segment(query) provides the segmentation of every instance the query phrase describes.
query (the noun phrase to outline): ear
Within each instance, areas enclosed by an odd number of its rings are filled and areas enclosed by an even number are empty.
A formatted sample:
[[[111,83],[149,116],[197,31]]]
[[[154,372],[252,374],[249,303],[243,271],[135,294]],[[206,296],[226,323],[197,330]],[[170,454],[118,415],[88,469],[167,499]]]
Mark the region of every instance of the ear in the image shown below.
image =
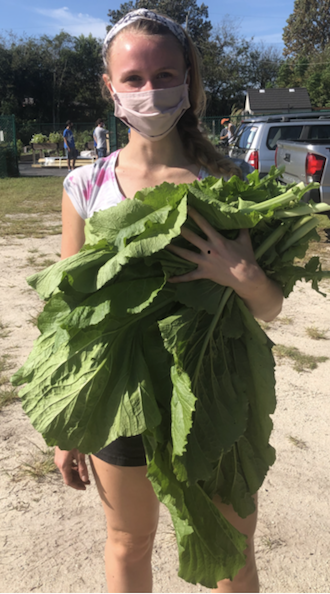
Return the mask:
[[[110,79],[108,75],[107,74],[103,74],[102,77],[106,87],[107,87],[111,95],[112,98],[114,93],[113,91]]]

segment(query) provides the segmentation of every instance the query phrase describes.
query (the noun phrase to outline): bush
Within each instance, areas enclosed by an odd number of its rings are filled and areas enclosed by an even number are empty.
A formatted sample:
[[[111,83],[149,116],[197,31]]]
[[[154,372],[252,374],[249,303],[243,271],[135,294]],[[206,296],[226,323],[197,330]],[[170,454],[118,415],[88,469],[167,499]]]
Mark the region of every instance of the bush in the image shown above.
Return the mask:
[[[38,144],[42,144],[48,142],[48,140],[47,136],[40,133],[37,133],[32,136],[30,143]]]
[[[18,159],[21,155],[23,148],[24,144],[23,144],[22,140],[18,139],[16,142],[17,154]]]
[[[93,131],[95,130],[82,130],[84,131],[74,132],[75,146],[76,148],[79,152],[84,150],[85,148],[86,143],[92,141],[93,139]]]
[[[63,137],[61,133],[59,132],[51,132],[49,135],[49,142],[54,143],[60,143],[63,139]]]

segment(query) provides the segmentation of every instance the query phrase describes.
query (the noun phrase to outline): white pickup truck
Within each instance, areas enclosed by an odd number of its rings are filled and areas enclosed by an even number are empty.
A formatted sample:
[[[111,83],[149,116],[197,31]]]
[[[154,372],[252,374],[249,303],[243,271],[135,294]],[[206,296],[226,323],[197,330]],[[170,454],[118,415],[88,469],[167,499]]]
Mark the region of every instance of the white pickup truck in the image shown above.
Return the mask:
[[[285,184],[303,182],[307,185],[312,182],[318,182],[320,185],[318,189],[313,189],[306,193],[304,197],[305,202],[311,199],[315,202],[322,202],[330,204],[330,137],[326,128],[330,128],[330,126],[319,125],[314,127],[319,129],[313,131],[313,135],[319,137],[306,140],[292,141],[278,140],[275,157],[275,164],[279,167],[285,165],[285,170],[280,181]],[[327,134],[327,138],[323,137]]]

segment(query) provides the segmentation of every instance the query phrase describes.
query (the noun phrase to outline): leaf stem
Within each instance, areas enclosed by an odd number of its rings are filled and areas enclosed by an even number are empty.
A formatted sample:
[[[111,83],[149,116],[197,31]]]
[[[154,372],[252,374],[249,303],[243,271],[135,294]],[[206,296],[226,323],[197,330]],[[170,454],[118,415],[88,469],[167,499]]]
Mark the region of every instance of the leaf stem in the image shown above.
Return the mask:
[[[289,237],[282,246],[280,246],[279,250],[281,254],[294,244],[299,241],[313,229],[318,225],[318,219],[313,217],[314,218],[308,218],[307,222],[304,223],[304,225],[296,229]]]
[[[197,363],[193,378],[193,383],[192,390],[194,394],[196,385],[202,362],[206,349],[209,343],[211,337],[218,322],[226,304],[231,295],[233,291],[232,287],[227,287],[220,302],[218,310],[214,316],[207,333],[203,343],[199,357]]]
[[[195,393],[196,386],[203,358],[211,337],[216,327],[225,307],[225,306],[234,290],[230,287],[227,287],[220,302],[218,310],[214,316],[204,340],[193,377],[192,388],[193,393]],[[280,225],[257,249],[255,253],[256,260],[258,259],[274,244],[280,239],[282,238],[286,230],[284,225]]]

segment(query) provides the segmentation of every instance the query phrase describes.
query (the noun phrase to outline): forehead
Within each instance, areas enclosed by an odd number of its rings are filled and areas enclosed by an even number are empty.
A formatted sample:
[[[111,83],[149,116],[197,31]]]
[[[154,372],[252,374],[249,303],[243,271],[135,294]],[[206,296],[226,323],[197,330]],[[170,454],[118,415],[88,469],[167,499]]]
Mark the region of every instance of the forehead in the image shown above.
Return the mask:
[[[110,52],[109,58],[109,65],[111,69],[125,66],[125,69],[139,68],[142,65],[162,68],[172,66],[179,67],[185,63],[183,52],[180,42],[172,34],[166,35],[148,35],[143,33],[130,31],[122,31],[113,41]]]

